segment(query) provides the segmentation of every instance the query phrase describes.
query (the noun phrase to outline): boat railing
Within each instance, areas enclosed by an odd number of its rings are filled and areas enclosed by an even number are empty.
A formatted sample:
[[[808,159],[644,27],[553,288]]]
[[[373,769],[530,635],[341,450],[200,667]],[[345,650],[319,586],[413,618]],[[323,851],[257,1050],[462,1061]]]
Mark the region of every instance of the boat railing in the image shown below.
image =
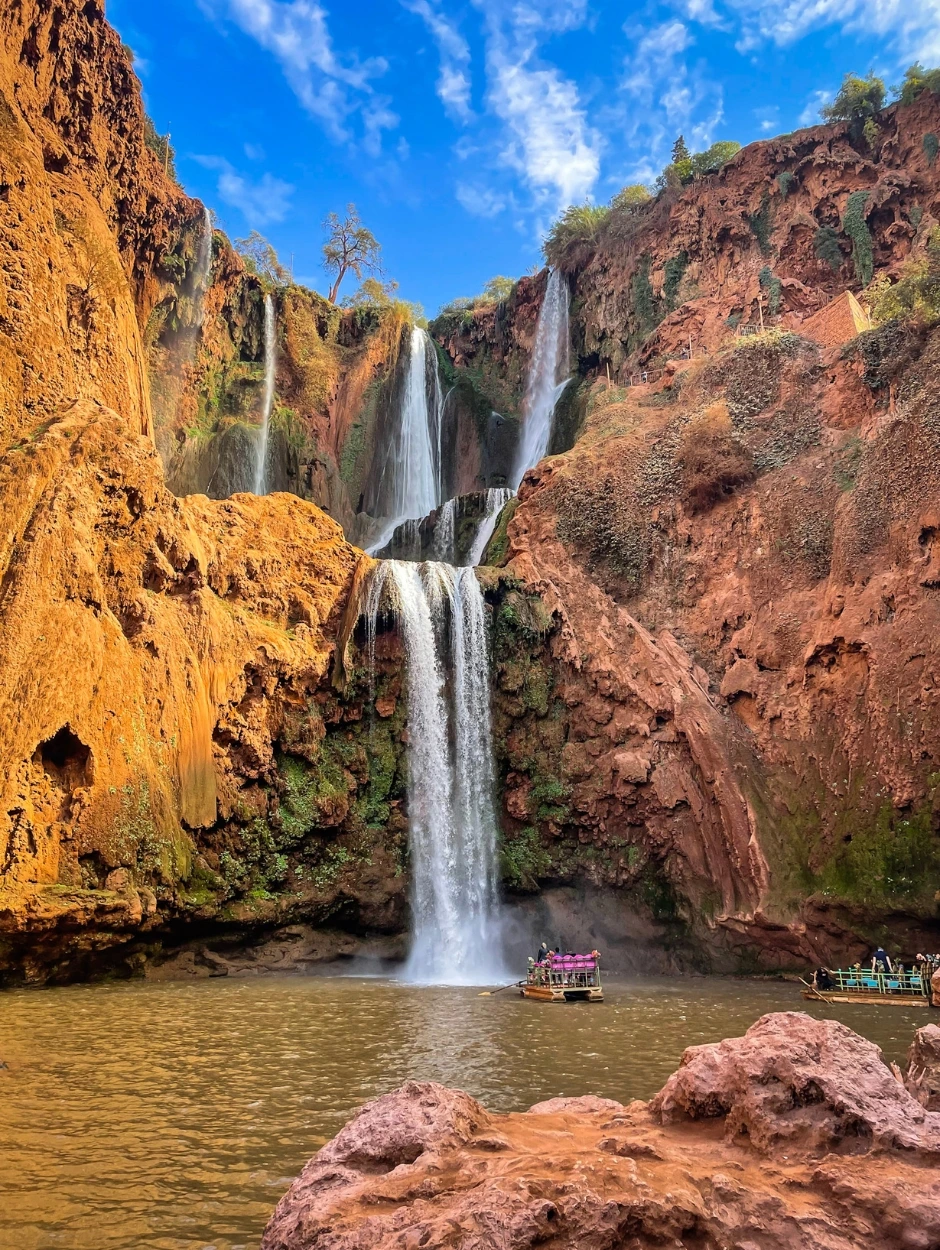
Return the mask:
[[[530,969],[530,976],[536,983],[573,988],[591,988],[600,986],[599,960],[591,956],[554,956],[540,962],[535,962]]]
[[[829,976],[833,983],[828,992],[867,995],[878,994],[888,996],[904,994],[930,998],[930,971],[924,969],[899,972],[873,972],[863,968],[829,969]],[[823,994],[828,991],[820,987]]]

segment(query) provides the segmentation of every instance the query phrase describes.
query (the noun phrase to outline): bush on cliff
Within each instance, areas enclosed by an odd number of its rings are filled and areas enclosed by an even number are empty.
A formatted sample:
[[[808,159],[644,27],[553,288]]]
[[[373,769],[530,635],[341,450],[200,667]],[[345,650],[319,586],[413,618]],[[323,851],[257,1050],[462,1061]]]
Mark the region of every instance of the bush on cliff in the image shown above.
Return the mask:
[[[707,511],[723,498],[733,493],[735,488],[753,479],[755,470],[750,451],[732,435],[730,419],[725,404],[715,404],[685,430],[679,449],[679,459],[681,471],[681,497],[684,507],[693,514]]]
[[[936,94],[940,94],[940,68],[925,69],[919,62],[915,62],[906,71],[901,85],[894,89],[898,96],[900,103],[907,105],[912,103],[919,95],[928,90]]]
[[[929,327],[940,322],[940,227],[935,227],[929,235],[924,255],[908,259],[901,270],[899,280],[893,285],[887,275],[883,275],[868,289],[873,320],[881,324],[894,320],[917,322]]]
[[[553,266],[576,264],[583,254],[593,243],[601,227],[610,213],[610,207],[585,203],[570,206],[554,221],[543,243],[543,252],[548,263]]]
[[[825,122],[848,122],[863,125],[868,119],[872,119],[884,106],[886,98],[886,88],[883,80],[872,72],[863,78],[852,74],[846,74],[841,87],[832,103],[822,108],[821,115]]]

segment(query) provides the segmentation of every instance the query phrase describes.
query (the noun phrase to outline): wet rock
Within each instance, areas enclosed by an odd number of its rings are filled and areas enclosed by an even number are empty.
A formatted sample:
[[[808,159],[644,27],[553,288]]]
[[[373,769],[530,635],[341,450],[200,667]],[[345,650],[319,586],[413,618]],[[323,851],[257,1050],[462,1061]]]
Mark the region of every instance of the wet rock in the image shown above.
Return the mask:
[[[926,1110],[940,1112],[940,1025],[930,1024],[918,1030],[908,1053],[908,1069],[905,1079],[906,1088]]]
[[[875,1047],[842,1026],[793,1012],[764,1017],[742,1038],[687,1050],[682,1066],[651,1104],[620,1105],[606,1098],[557,1098],[515,1115],[488,1114],[473,1099],[437,1085],[413,1082],[365,1107],[307,1166],[278,1205],[262,1239],[262,1250],[383,1250],[446,1246],[461,1250],[517,1250],[547,1244],[560,1250],[648,1250],[664,1246],[694,1246],[709,1250],[871,1250],[928,1250],[940,1235],[940,1175],[934,1165],[940,1117],[924,1111],[894,1078]]]

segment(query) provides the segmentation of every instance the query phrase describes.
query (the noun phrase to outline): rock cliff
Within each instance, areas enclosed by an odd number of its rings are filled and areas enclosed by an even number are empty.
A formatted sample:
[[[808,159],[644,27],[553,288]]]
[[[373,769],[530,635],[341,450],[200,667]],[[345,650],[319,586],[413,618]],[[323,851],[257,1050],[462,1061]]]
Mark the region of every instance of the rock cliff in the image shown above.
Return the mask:
[[[940,1187],[935,1166],[940,1148],[940,1115],[922,1109],[883,1061],[879,1049],[835,1021],[814,1021],[799,1012],[764,1016],[743,1037],[687,1049],[680,1068],[651,1102],[620,1103],[594,1097],[556,1098],[517,1114],[491,1114],[469,1096],[432,1083],[413,1082],[367,1105],[310,1161],[277,1206],[263,1237],[262,1250],[333,1250],[411,1245],[496,1246],[513,1250],[539,1245],[603,1248],[693,1245],[709,1250],[735,1245],[787,1250],[808,1247],[929,1247],[940,1237]]]

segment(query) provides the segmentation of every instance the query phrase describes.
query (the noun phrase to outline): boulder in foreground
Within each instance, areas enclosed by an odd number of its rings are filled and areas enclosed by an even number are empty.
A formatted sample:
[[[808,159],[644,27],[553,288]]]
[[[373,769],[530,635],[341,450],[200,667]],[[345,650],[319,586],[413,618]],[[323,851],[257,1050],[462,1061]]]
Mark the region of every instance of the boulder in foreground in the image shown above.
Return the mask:
[[[803,1013],[776,1013],[762,1017],[743,1037],[686,1050],[680,1068],[651,1102],[621,1105],[597,1098],[553,1099],[524,1113],[493,1115],[467,1095],[430,1082],[413,1082],[368,1104],[311,1160],[278,1205],[264,1234],[261,1250],[379,1250],[456,1247],[468,1250],[520,1250],[537,1245],[584,1250],[637,1250],[666,1246],[713,1250],[927,1250],[940,1244],[940,1114],[924,1109],[887,1067],[878,1048],[835,1021],[816,1021]]]

